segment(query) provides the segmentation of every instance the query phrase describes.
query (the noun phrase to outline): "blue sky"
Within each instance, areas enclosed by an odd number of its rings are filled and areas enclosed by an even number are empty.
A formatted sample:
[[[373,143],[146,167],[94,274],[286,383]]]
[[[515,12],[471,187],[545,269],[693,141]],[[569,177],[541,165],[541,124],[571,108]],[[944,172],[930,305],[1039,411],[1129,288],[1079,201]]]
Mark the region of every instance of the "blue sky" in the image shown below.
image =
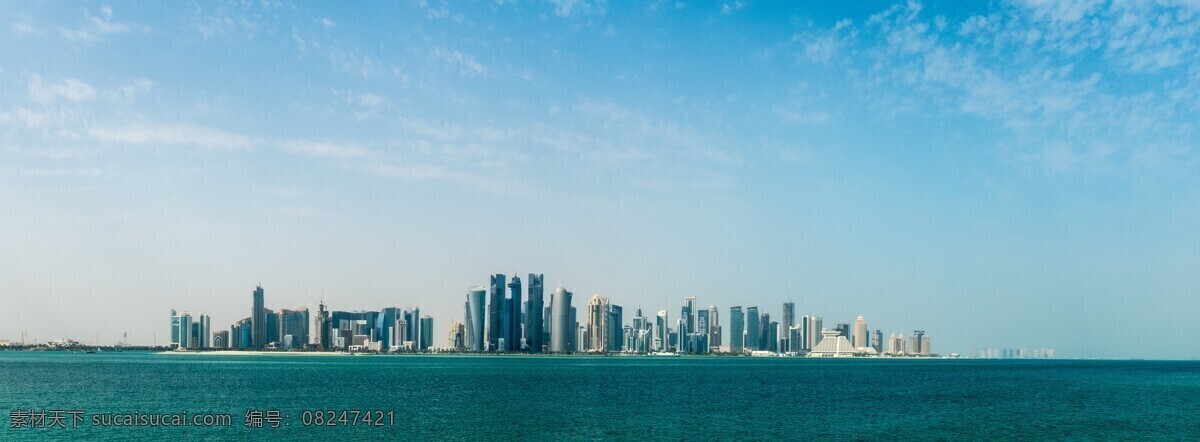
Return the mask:
[[[69,337],[113,342],[125,331],[136,344],[166,340],[168,308],[208,312],[221,327],[249,315],[250,291],[261,281],[271,308],[313,305],[322,295],[335,310],[419,306],[436,317],[439,337],[451,318],[461,319],[465,290],[493,273],[537,272],[581,295],[601,294],[632,310],[677,312],[685,295],[722,308],[756,305],[777,317],[785,300],[831,324],[865,315],[870,326],[888,333],[927,329],[938,352],[965,352],[978,347],[1053,347],[1066,356],[1192,358],[1199,354],[1200,204],[1196,123],[1200,108],[1200,5],[1193,1],[1074,1],[864,2],[834,6],[801,2],[654,2],[636,5],[586,1],[357,3],[354,8],[268,2],[122,3],[7,2],[0,6],[0,310],[0,339]]]

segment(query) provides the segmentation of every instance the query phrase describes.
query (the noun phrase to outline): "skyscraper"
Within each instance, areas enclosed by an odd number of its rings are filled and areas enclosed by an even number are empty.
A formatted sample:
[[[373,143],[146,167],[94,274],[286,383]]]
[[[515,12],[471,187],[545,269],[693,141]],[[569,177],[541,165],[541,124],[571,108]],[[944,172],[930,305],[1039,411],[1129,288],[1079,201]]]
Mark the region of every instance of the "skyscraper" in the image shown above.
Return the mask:
[[[684,301],[684,307],[686,310],[686,314],[684,318],[687,325],[687,333],[696,332],[696,323],[698,310],[697,301],[694,296],[687,296]]]
[[[722,343],[722,328],[720,325],[718,308],[714,305],[710,305],[708,312],[709,320],[709,352],[717,352]]]
[[[508,308],[508,316],[505,322],[506,327],[504,331],[505,343],[505,351],[512,352],[519,351],[521,347],[522,331],[522,305],[521,280],[515,274],[507,285],[510,297],[505,301]]]
[[[178,344],[177,348],[186,349],[195,348],[192,338],[192,326],[193,318],[190,312],[185,311],[178,314]]]
[[[294,310],[280,309],[278,313],[278,334],[282,348],[289,349],[301,349],[309,342],[309,311],[307,307],[301,307]]]
[[[871,344],[874,349],[877,353],[882,354],[884,350],[884,345],[883,338],[881,330],[877,329],[874,333],[874,337]]]
[[[171,340],[170,342],[173,347],[178,347],[180,341],[179,338],[179,333],[180,329],[179,322],[179,315],[175,309],[170,309],[171,319]]]
[[[433,337],[433,318],[427,315],[420,318],[419,323],[420,335],[418,340],[419,344],[418,350],[425,351],[432,347]]]
[[[589,352],[604,352],[608,351],[608,340],[609,334],[607,329],[609,318],[609,303],[607,299],[602,297],[598,294],[594,294],[591,298],[588,304],[588,312],[587,335],[589,339],[587,348]]]
[[[485,308],[486,296],[485,289],[480,286],[476,286],[469,289],[467,294],[468,316],[465,320],[467,332],[467,350],[475,352],[480,352],[485,350],[485,339],[486,327],[485,323],[486,313]]]
[[[543,287],[544,275],[530,273],[528,277],[528,296],[525,323],[525,340],[530,352],[535,353],[540,353],[543,349],[543,344],[544,332],[543,328],[544,320],[543,316],[544,312]]]
[[[264,291],[260,284],[253,292],[253,303],[251,315],[251,345],[253,349],[260,349],[264,348],[267,342],[267,333],[266,314],[264,304]]]
[[[575,332],[575,326],[571,317],[571,301],[572,293],[559,286],[552,295],[551,302],[552,313],[551,330],[551,351],[558,353],[566,353],[570,351],[571,341],[571,337]]]
[[[654,338],[656,351],[664,352],[669,350],[669,335],[668,337],[669,321],[667,310],[661,310],[657,313],[654,334],[655,332],[655,338]]]
[[[802,324],[804,327],[804,332],[805,346],[803,349],[807,351],[815,348],[822,338],[823,322],[822,318],[818,316],[807,316],[802,317]]]
[[[759,314],[757,306],[751,306],[746,309],[746,323],[745,346],[747,350],[752,351],[760,350],[760,337],[762,329],[760,322],[761,318]]]
[[[772,322],[768,313],[762,313],[759,323],[760,324],[759,341],[758,350],[771,350],[771,347],[775,347],[776,345],[771,337],[776,333],[772,331],[771,326]]]
[[[730,325],[730,337],[729,352],[736,354],[741,354],[744,350],[744,335],[745,325],[744,323],[745,317],[740,306],[731,306]]]
[[[622,338],[623,326],[623,309],[621,306],[609,303],[608,312],[608,319],[606,325],[606,332],[608,335],[608,345],[607,350],[610,352],[621,352],[623,340]]]
[[[785,345],[779,349],[781,352],[796,351],[792,348],[794,344],[791,339],[790,330],[795,324],[795,307],[793,302],[787,302],[783,304],[783,314],[781,326],[783,327],[783,333],[781,333],[781,339]]]
[[[502,317],[503,311],[505,284],[506,279],[504,274],[495,274],[490,277],[490,289],[487,316],[487,322],[488,324],[486,333],[487,351],[498,351],[500,339],[503,337],[503,321]]]
[[[855,322],[854,331],[852,344],[856,349],[869,347],[868,338],[868,330],[866,322],[863,316],[860,313]]]

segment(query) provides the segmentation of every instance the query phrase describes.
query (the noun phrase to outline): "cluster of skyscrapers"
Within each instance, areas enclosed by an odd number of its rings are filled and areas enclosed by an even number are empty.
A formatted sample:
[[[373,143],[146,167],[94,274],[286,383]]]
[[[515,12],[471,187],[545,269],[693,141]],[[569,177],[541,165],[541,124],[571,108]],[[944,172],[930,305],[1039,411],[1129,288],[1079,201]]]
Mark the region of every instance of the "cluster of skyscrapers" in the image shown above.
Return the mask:
[[[582,319],[578,314],[571,292],[559,286],[547,300],[544,296],[544,275],[530,273],[523,286],[519,276],[489,275],[489,287],[476,286],[467,290],[462,322],[451,322],[446,350],[461,352],[514,353],[582,353],[691,354],[718,353],[764,355],[856,356],[869,355],[932,355],[929,336],[919,329],[908,337],[892,332],[885,341],[881,330],[870,331],[862,315],[853,324],[839,323],[827,330],[820,316],[796,316],[794,302],[783,303],[779,322],[755,306],[730,306],[727,330],[722,326],[718,306],[700,307],[695,297],[685,297],[676,318],[665,309],[648,318],[638,307],[629,323],[625,322],[623,307],[596,293],[588,299]],[[211,332],[208,315],[171,312],[172,344],[180,349],[311,350],[390,352],[421,352],[433,349],[433,317],[421,315],[419,308],[405,309],[390,307],[377,311],[328,311],[322,300],[315,317],[310,317],[308,308],[270,310],[265,307],[263,287],[259,286],[251,293],[251,315],[234,323],[228,331]]]

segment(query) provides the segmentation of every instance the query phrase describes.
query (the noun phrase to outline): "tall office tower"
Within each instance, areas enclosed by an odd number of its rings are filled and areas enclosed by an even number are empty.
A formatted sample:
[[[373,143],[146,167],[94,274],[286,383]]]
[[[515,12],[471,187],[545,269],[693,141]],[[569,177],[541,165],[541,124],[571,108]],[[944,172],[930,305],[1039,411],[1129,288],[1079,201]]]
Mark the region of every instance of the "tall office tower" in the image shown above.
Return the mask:
[[[589,352],[605,352],[609,349],[608,340],[609,303],[608,300],[595,293],[591,298],[588,304],[588,314],[587,333],[589,340],[587,346]]]
[[[268,342],[267,337],[266,316],[264,304],[264,291],[260,284],[253,292],[253,303],[251,315],[251,345],[253,349],[263,349]]]
[[[420,350],[420,342],[422,338],[420,327],[421,327],[421,316],[419,308],[415,307],[411,311],[405,312],[405,317],[407,329],[407,334],[408,340],[412,341],[414,349]]]
[[[766,342],[767,344],[767,350],[773,352],[778,352],[778,332],[780,325],[777,321],[767,321],[768,326],[767,329],[768,333]],[[765,320],[769,319],[770,316],[764,315]]]
[[[544,275],[530,273],[528,277],[528,297],[525,322],[525,329],[524,333],[526,343],[530,352],[535,353],[540,353],[544,344],[544,310],[543,287]]]
[[[924,356],[931,356],[931,340],[929,335],[922,334],[920,341],[920,354]]]
[[[878,353],[883,353],[884,347],[883,337],[881,330],[877,329],[874,333],[874,336],[872,340],[872,345],[874,350]]]
[[[230,341],[231,348],[236,349],[250,349],[252,344],[250,319],[249,317],[238,321],[231,326]]]
[[[696,331],[696,324],[698,309],[696,297],[690,296],[684,298],[684,306],[687,312],[686,320],[687,324],[687,332],[691,333]]]
[[[739,354],[743,352],[744,348],[745,317],[740,306],[734,306],[729,310],[731,311],[730,320],[730,338],[729,351],[735,354]]]
[[[768,313],[762,313],[760,320],[759,345],[758,350],[770,350],[770,347],[774,346],[771,337],[771,326],[772,322]]]
[[[487,346],[486,351],[498,351],[500,339],[503,337],[503,312],[505,284],[506,279],[504,274],[498,274],[490,276],[490,289],[487,316],[487,323],[486,338]]]
[[[178,347],[180,341],[179,340],[179,315],[175,309],[170,309],[171,317],[171,340],[170,342],[172,346]]]
[[[466,319],[468,334],[467,338],[468,342],[467,346],[470,351],[477,352],[485,351],[485,341],[486,327],[485,323],[486,313],[486,296],[485,289],[480,286],[476,286],[469,289],[467,294],[468,314]]]
[[[465,347],[465,339],[466,329],[465,325],[456,321],[451,322],[448,341],[449,349],[453,351],[463,351]]]
[[[392,334],[389,340],[393,344],[389,347],[389,351],[398,351],[404,349],[411,350],[411,348],[406,347],[406,342],[411,341],[411,339],[408,333],[409,330],[408,321],[403,313],[395,317],[392,328],[391,327]]]
[[[576,337],[574,341],[575,342],[579,343],[575,351],[578,352],[586,352],[590,351],[589,345],[590,343],[590,339],[588,327],[584,326],[577,327]]]
[[[606,326],[608,337],[608,344],[607,351],[612,352],[621,352],[623,340],[622,338],[623,326],[623,307],[610,303],[608,309],[608,318]]]
[[[577,308],[571,305],[569,315],[569,321],[572,326],[572,331],[578,331],[581,327],[578,320],[577,312]],[[568,351],[573,353],[574,352],[580,351],[579,346],[586,343],[577,339],[577,333],[572,332],[570,336]]]
[[[756,351],[761,349],[760,344],[760,337],[762,329],[760,323],[761,319],[756,306],[746,308],[746,319],[745,348],[749,351]]]
[[[198,316],[198,325],[197,348],[206,349],[212,347],[211,337],[212,333],[211,328],[211,321],[210,316],[204,313],[200,313]]]
[[[664,352],[669,350],[669,338],[668,334],[669,322],[668,314],[667,310],[661,310],[656,314],[655,333],[655,345],[656,351]]]
[[[708,338],[710,331],[709,319],[708,315],[709,311],[705,309],[701,309],[696,312],[696,327],[693,335],[697,335],[691,340],[698,346],[691,346],[691,351],[697,353],[706,353],[708,350]]]
[[[856,348],[865,348],[869,347],[868,336],[868,330],[866,322],[863,316],[860,314],[856,319],[854,329],[852,345]]]
[[[191,339],[192,333],[192,324],[193,318],[190,312],[180,312],[178,316],[178,330],[177,334],[179,339],[177,348],[187,349],[194,348],[194,344]]]
[[[849,324],[845,323],[837,323],[835,326],[835,330],[837,331],[839,336],[846,337],[848,341],[852,338],[851,333],[851,328]]]
[[[780,334],[781,340],[784,344],[779,349],[781,352],[794,351],[792,348],[793,344],[791,340],[790,331],[795,324],[795,307],[793,302],[787,302],[783,304],[783,316],[782,321],[783,333]]]
[[[710,305],[708,310],[709,322],[709,346],[711,352],[718,352],[722,343],[722,328],[720,325],[718,308],[714,305]]]
[[[637,353],[646,353],[649,349],[646,341],[649,328],[649,322],[647,318],[642,315],[642,310],[639,308],[635,310],[635,315],[632,321],[632,329],[634,346],[628,350]]]
[[[793,326],[786,330],[789,345],[788,352],[796,353],[802,351],[803,343],[803,325],[798,324]]]
[[[923,339],[925,332],[922,330],[914,330],[913,334],[912,334],[907,352],[909,354],[917,355],[925,353],[922,347]]]
[[[901,355],[905,353],[904,344],[904,338],[902,334],[898,335],[895,333],[891,333],[889,337],[887,349],[887,354],[894,355]]]
[[[229,339],[230,333],[227,329],[213,332],[213,343],[212,347],[218,349],[229,349]]]
[[[560,286],[556,290],[552,295],[551,301],[552,313],[552,320],[550,346],[552,352],[559,353],[566,353],[570,351],[571,335],[575,333],[575,330],[571,316],[571,293]]]
[[[510,298],[506,300],[509,305],[509,315],[506,322],[506,328],[504,332],[504,336],[506,340],[506,351],[513,352],[521,350],[522,328],[522,301],[521,280],[515,274],[507,285],[509,292]]]
[[[309,311],[307,307],[300,307],[294,310],[282,309],[278,312],[278,336],[283,348],[288,349],[301,349],[309,340]]]
[[[433,318],[427,315],[420,318],[420,323],[419,350],[421,351],[426,351],[432,347],[433,335]]]
[[[816,346],[821,339],[821,333],[823,329],[822,317],[816,316],[803,316],[802,321],[804,326],[805,342],[804,350],[810,350]]]
[[[326,329],[330,320],[329,313],[326,306],[322,300],[319,304],[315,327],[316,331],[314,340],[319,350],[327,349],[329,344]]]

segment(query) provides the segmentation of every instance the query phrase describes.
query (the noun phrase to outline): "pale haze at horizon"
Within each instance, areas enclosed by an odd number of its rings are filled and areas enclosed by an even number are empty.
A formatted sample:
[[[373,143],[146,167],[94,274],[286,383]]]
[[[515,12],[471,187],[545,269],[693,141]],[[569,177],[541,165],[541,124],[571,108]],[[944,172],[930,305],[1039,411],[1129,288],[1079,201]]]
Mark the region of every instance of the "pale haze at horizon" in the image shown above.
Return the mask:
[[[435,318],[435,345],[443,345],[450,320],[461,320],[466,291],[492,274],[546,274],[546,296],[560,284],[574,292],[578,308],[595,292],[624,307],[625,319],[666,309],[675,319],[686,295],[719,308],[724,327],[732,305],[755,306],[779,321],[783,302],[794,301],[797,315],[820,315],[828,328],[864,314],[872,331],[928,331],[939,354],[985,347],[1051,347],[1065,357],[1195,358],[1200,352],[1200,270],[1200,153],[1195,119],[1200,102],[1200,7],[1184,3],[1006,2],[989,4],[866,2],[848,6],[665,2],[636,5],[585,1],[450,3],[432,1],[337,8],[302,4],[4,3],[0,13],[0,338],[116,342],[127,331],[131,344],[167,343],[170,308],[210,314],[214,331],[250,315],[252,288],[262,283],[268,309],[315,307],[321,297],[335,311],[417,306]]]

